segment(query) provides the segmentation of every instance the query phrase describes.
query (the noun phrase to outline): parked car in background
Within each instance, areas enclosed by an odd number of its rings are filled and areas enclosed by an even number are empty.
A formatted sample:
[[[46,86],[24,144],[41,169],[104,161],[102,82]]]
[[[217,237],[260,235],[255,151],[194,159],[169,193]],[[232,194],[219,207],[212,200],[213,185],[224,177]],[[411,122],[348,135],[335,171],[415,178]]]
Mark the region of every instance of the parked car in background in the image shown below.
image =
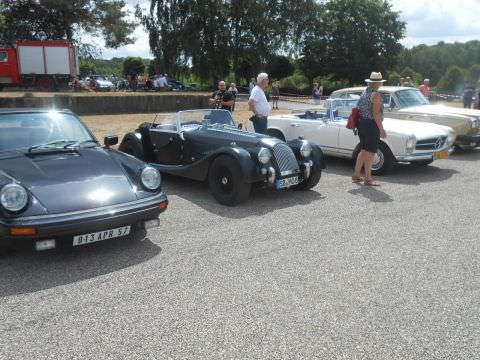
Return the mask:
[[[91,88],[92,86],[95,91],[111,91],[115,90],[115,86],[112,82],[107,76],[101,75],[89,75],[90,82],[90,86]]]
[[[200,84],[195,83],[191,83],[187,85],[191,86],[190,87],[192,91],[200,91],[201,89],[201,88]]]
[[[359,151],[359,139],[352,130],[345,127],[352,108],[356,106],[357,99],[330,99],[325,102],[326,106],[291,114],[269,116],[267,134],[283,140],[302,138],[318,143],[326,155],[355,159]],[[385,118],[383,125],[387,133],[387,139],[382,139],[373,163],[372,172],[378,175],[384,174],[391,170],[395,163],[405,162],[417,165],[427,165],[438,159],[442,159],[448,156],[455,138],[455,132],[449,127],[434,124]]]
[[[157,117],[153,122],[141,124],[134,132],[126,134],[120,145],[119,150],[138,157],[163,172],[201,181],[208,181],[211,191],[218,202],[227,205],[234,205],[246,200],[249,196],[252,185],[256,185],[278,189],[290,188],[305,190],[312,188],[319,182],[322,171],[325,167],[322,151],[318,146],[306,140],[296,139],[286,142],[267,136],[237,129],[230,112],[225,110],[191,110],[179,112],[161,119]]]
[[[448,126],[454,129],[456,134],[455,145],[464,148],[472,148],[480,145],[480,110],[458,108],[442,105],[433,105],[424,97],[418,89],[406,87],[382,86],[379,90],[382,96],[384,105],[385,116],[391,118],[402,120],[412,120],[431,123]],[[366,88],[364,87],[355,87],[342,89],[335,91],[331,94],[331,98],[358,98]]]
[[[105,147],[101,147],[93,135],[77,116],[68,111],[51,111],[47,109],[2,109],[0,113],[0,247],[29,247],[36,250],[44,250],[60,247],[78,246],[109,239],[145,235],[145,230],[159,225],[158,216],[167,208],[167,198],[161,190],[161,177],[156,169],[133,157],[109,148],[118,142],[116,135],[104,138]]]

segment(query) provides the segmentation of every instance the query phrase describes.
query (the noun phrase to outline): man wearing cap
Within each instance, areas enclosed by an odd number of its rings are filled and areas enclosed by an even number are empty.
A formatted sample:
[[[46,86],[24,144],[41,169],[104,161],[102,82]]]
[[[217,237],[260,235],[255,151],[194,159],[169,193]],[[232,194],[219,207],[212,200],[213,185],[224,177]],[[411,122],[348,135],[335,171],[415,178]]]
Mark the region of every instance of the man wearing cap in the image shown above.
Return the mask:
[[[360,140],[360,152],[357,157],[354,175],[352,177],[352,181],[356,183],[364,182],[365,185],[372,186],[379,186],[380,184],[373,180],[371,172],[374,157],[379,147],[380,139],[387,136],[382,124],[383,118],[383,103],[382,98],[378,90],[385,81],[380,72],[372,72],[369,79],[365,80],[368,86],[360,98],[357,104],[360,116],[358,127],[358,133]],[[360,176],[363,168],[365,177]]]
[[[430,86],[429,88],[430,80],[425,78],[423,83],[419,88],[420,92],[428,99],[430,94]]]
[[[268,79],[268,74],[264,73],[260,73],[257,78],[257,85],[252,89],[250,97],[248,101],[249,110],[255,114],[249,119],[253,122],[255,132],[265,134],[267,129],[267,119],[270,113],[271,108],[264,91],[267,88],[269,80]]]

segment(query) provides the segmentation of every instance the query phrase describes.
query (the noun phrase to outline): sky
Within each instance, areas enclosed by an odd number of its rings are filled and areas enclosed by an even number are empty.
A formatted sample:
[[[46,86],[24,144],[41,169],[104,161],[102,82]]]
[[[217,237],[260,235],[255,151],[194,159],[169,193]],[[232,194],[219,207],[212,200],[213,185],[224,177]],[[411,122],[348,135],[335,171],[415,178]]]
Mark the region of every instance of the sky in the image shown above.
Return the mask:
[[[433,45],[440,41],[449,42],[465,42],[471,40],[480,40],[480,22],[477,17],[480,12],[480,0],[390,0],[393,9],[400,12],[400,19],[406,23],[406,37],[400,41],[405,46],[409,48],[416,45],[422,44]],[[148,36],[140,25],[133,34],[136,40],[134,44],[124,46],[117,49],[103,49],[102,58],[109,59],[113,57],[139,56],[145,58],[151,58],[148,40]],[[132,12],[135,4],[149,5],[149,0],[127,0],[127,6]]]

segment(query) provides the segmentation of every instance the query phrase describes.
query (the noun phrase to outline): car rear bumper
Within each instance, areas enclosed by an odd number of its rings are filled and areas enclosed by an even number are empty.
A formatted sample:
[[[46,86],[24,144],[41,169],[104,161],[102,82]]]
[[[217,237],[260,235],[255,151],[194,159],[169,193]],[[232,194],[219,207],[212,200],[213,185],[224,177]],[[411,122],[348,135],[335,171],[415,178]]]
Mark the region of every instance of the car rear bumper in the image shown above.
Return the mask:
[[[160,213],[164,211],[168,203],[166,195],[162,193],[152,197],[124,204],[87,211],[82,211],[64,214],[44,215],[0,220],[0,246],[13,247],[33,248],[37,241],[54,239],[57,247],[72,247],[74,236],[108,230],[130,225],[131,229],[129,236],[144,228],[144,221],[158,219]],[[35,235],[28,236],[24,235],[16,236],[11,234],[11,228],[35,228]]]

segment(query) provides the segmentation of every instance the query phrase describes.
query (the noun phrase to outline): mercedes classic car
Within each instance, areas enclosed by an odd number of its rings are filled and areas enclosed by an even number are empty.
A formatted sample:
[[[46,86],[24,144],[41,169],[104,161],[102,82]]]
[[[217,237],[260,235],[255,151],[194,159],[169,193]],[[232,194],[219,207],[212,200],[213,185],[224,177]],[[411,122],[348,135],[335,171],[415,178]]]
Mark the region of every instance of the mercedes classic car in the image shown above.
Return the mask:
[[[327,99],[326,106],[297,113],[269,117],[268,134],[283,140],[288,139],[304,138],[318,143],[326,155],[348,158],[356,158],[359,151],[359,139],[351,129],[346,128],[347,121],[352,108],[356,106],[357,100],[353,99]],[[387,139],[382,139],[372,167],[372,172],[378,176],[391,170],[396,162],[405,162],[418,165],[428,165],[437,159],[441,159],[448,156],[455,138],[455,133],[451,128],[439,125],[410,121],[403,121],[385,118],[383,124],[387,134]]]
[[[411,120],[432,123],[451,127],[456,133],[455,145],[461,148],[473,148],[480,145],[480,110],[458,108],[442,105],[434,105],[429,102],[417,88],[406,87],[382,86],[379,90],[383,99],[385,116],[391,118],[402,120]],[[331,98],[353,98],[358,99],[366,87],[355,87],[342,89],[335,91],[331,94]]]
[[[135,156],[147,162],[162,172],[200,181],[208,181],[212,193],[218,202],[225,205],[234,205],[246,200],[253,184],[277,189],[292,188],[302,190],[310,189],[319,182],[322,170],[325,166],[321,149],[315,144],[305,140],[295,139],[287,143],[271,137],[238,129],[229,111],[223,110],[190,110],[168,115],[160,120],[158,115],[152,123],[143,123],[133,132],[126,134],[121,143],[119,150]]]
[[[78,117],[69,111],[58,111],[42,109],[0,109],[0,247],[28,247],[38,250],[46,250],[58,247],[72,247],[109,239],[143,236],[148,228],[159,226],[159,214],[167,208],[167,197],[161,190],[161,176],[156,169],[133,157],[109,148],[118,142],[118,136],[109,136],[104,139],[105,147],[101,147],[93,135]]]

